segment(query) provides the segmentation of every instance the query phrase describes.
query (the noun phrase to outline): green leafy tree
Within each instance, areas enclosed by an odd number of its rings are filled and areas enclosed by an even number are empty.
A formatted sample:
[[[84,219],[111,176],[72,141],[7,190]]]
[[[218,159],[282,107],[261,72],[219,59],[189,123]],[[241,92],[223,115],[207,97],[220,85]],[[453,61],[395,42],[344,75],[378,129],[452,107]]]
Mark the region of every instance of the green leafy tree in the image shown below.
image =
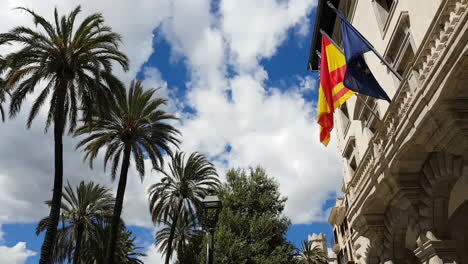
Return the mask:
[[[301,264],[328,264],[328,257],[322,249],[317,246],[313,247],[312,246],[312,241],[309,241],[306,240],[302,241],[302,247],[299,251],[297,257],[298,255],[298,263]]]
[[[27,126],[30,127],[39,110],[50,97],[50,102],[46,126],[46,132],[50,125],[54,124],[54,141],[55,171],[53,192],[48,225],[41,251],[40,264],[49,264],[56,237],[59,218],[62,193],[63,177],[63,133],[68,123],[69,131],[73,131],[76,126],[80,109],[85,113],[90,113],[95,106],[105,106],[111,91],[108,87],[114,87],[122,84],[112,75],[112,63],[117,61],[126,71],[128,67],[127,57],[118,50],[121,37],[104,24],[104,20],[102,14],[94,14],[84,18],[80,25],[76,25],[75,20],[81,9],[77,7],[67,16],[59,16],[56,8],[54,14],[54,22],[50,22],[33,11],[25,8],[19,8],[32,16],[37,28],[30,28],[23,26],[15,27],[7,33],[0,34],[0,45],[9,44],[14,44],[21,48],[6,55],[5,60],[9,70],[5,78],[7,90],[12,91],[10,109],[10,117],[17,115],[25,98],[37,88],[41,89],[30,110]],[[38,86],[40,82],[45,82],[45,86]]]
[[[116,93],[116,104],[109,106],[109,110],[93,113],[92,121],[87,122],[76,130],[75,136],[88,135],[76,147],[83,148],[85,153],[84,160],[88,159],[92,169],[94,160],[102,148],[106,147],[104,159],[104,167],[106,168],[108,163],[112,163],[111,177],[115,179],[117,168],[122,159],[115,206],[111,224],[110,243],[108,253],[108,263],[112,264],[117,241],[118,227],[120,219],[126,186],[128,171],[132,154],[139,176],[143,179],[145,172],[144,160],[146,155],[152,163],[154,169],[158,169],[163,164],[163,154],[172,155],[171,145],[178,146],[179,142],[177,138],[179,131],[167,122],[177,119],[160,108],[166,104],[167,100],[162,98],[154,98],[155,88],[144,91],[141,81],[132,81],[128,93],[123,89]]]
[[[173,252],[173,242],[179,217],[192,217],[196,216],[197,208],[200,208],[201,200],[207,195],[210,190],[216,189],[219,185],[219,179],[215,167],[202,155],[196,152],[191,154],[185,162],[185,155],[183,152],[177,152],[173,157],[169,165],[170,173],[167,173],[161,170],[164,175],[160,182],[149,187],[150,197],[150,210],[154,224],[165,223],[169,223],[170,227],[169,233],[164,251],[166,254],[165,263],[168,264]]]
[[[286,199],[280,195],[278,184],[272,178],[268,177],[265,171],[260,168],[248,170],[230,170],[227,174],[227,181],[219,190],[218,195],[223,204],[223,208],[220,214],[215,237],[214,258],[216,264],[289,264],[295,261],[295,254],[293,245],[286,240],[285,236],[291,221],[282,215]],[[200,264],[204,263],[206,257],[202,256]],[[206,243],[209,238],[205,238]]]
[[[114,205],[114,199],[110,190],[92,182],[87,183],[81,182],[74,190],[69,184],[66,186],[61,207],[62,211],[61,216],[61,225],[58,230],[57,241],[54,248],[54,256],[53,258],[55,262],[62,263],[68,259],[70,263],[73,258],[73,263],[80,263],[82,253],[80,249],[89,247],[97,239],[97,234],[99,231],[100,225],[111,218]],[[35,232],[38,234],[46,230],[50,218],[46,217],[40,221]],[[50,205],[50,201],[45,202]]]
[[[202,236],[202,231],[197,223],[197,219],[190,216],[185,217],[179,217],[174,232],[172,243],[172,250],[177,252],[177,264],[188,264],[195,263],[194,259],[198,253],[198,251]],[[168,243],[171,236],[172,224],[171,221],[166,223],[162,229],[157,232],[155,237],[156,241],[156,247],[167,256],[169,254],[168,249],[169,251]]]

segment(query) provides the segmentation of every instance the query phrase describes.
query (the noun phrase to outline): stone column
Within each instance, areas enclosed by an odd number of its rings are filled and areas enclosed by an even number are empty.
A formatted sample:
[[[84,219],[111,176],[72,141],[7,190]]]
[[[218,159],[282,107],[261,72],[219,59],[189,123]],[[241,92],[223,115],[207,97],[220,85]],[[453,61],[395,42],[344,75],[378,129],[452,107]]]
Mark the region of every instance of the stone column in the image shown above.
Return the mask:
[[[452,240],[440,240],[435,237],[431,231],[428,231],[424,234],[420,235],[417,241],[418,248],[414,252],[416,256],[420,259],[420,263],[425,264],[456,264],[460,263],[457,256],[456,249],[456,241]]]

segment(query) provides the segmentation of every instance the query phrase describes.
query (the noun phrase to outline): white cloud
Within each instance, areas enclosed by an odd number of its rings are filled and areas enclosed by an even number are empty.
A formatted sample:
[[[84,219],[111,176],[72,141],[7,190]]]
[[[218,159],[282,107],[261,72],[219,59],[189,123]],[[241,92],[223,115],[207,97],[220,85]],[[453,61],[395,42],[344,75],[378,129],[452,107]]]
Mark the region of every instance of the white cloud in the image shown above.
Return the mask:
[[[102,12],[105,18],[106,24],[111,26],[114,31],[122,35],[123,40],[122,45],[122,49],[130,59],[130,72],[126,74],[122,74],[120,67],[116,67],[117,72],[127,81],[134,77],[139,70],[141,66],[149,57],[153,52],[153,32],[167,16],[166,10],[170,7],[170,0],[161,0],[157,1],[149,0],[120,1],[104,0],[97,1],[91,0],[67,0],[63,1],[55,0],[40,1],[28,0],[7,0],[2,2],[3,7],[0,11],[0,31],[5,32],[15,26],[21,24],[33,25],[31,17],[24,12],[12,9],[19,6],[30,8],[47,18],[53,18],[53,8],[56,6],[61,14],[67,13],[80,4],[83,9],[78,21],[86,16],[96,12]]]
[[[331,193],[337,191],[340,185],[340,167],[333,144],[326,149],[318,141],[318,130],[315,120],[314,106],[304,101],[299,91],[282,92],[277,89],[262,86],[262,82],[244,74],[231,80],[233,102],[229,103],[222,94],[194,92],[197,96],[199,104],[197,117],[184,123],[182,133],[192,135],[184,139],[183,149],[197,149],[226,162],[218,164],[225,170],[230,167],[244,167],[260,165],[266,169],[269,175],[278,180],[281,192],[288,197],[285,213],[296,223],[303,223],[326,219],[321,207],[322,203],[329,198]],[[231,148],[230,153],[224,150],[228,144]]]
[[[273,56],[291,28],[303,26],[305,18],[316,2],[301,0],[279,1],[232,1],[228,0],[220,2],[220,15],[215,17],[210,12],[210,2],[206,0],[184,1],[180,0],[98,1],[87,0],[43,1],[24,0],[20,1],[9,0],[0,11],[0,31],[5,31],[19,24],[31,24],[30,18],[10,9],[15,6],[28,6],[50,18],[53,5],[69,10],[79,3],[84,7],[83,15],[102,10],[108,24],[123,36],[124,49],[133,64],[129,74],[118,73],[128,82],[153,52],[153,31],[160,26],[160,33],[171,45],[173,59],[184,60],[191,76],[186,83],[188,89],[185,102],[174,100],[168,109],[181,109],[182,102],[196,110],[196,114],[178,113],[182,117],[183,151],[201,151],[213,159],[220,172],[224,172],[230,167],[243,167],[261,165],[280,183],[282,193],[289,198],[286,207],[286,213],[296,224],[324,219],[324,213],[321,208],[323,202],[341,186],[340,165],[333,145],[326,149],[318,143],[318,128],[315,122],[315,106],[303,99],[302,92],[313,90],[313,79],[309,77],[297,80],[297,89],[284,92],[264,84],[269,75],[259,63],[261,59]],[[0,152],[0,222],[34,222],[48,214],[48,210],[43,201],[50,199],[53,180],[53,143],[52,134],[43,134],[44,115],[40,116],[29,131],[24,128],[29,101],[19,116],[0,125],[0,137],[2,141]],[[128,225],[151,226],[148,210],[147,188],[160,178],[155,172],[149,172],[142,184],[134,169],[130,169],[123,214]],[[98,157],[95,169],[91,171],[82,161],[82,153],[73,150],[78,139],[64,138],[64,152],[65,178],[74,184],[82,180],[92,180],[116,188],[117,182],[112,183],[108,174],[102,172],[102,157]],[[162,87],[158,95],[174,97],[174,88],[168,86],[157,69],[148,67],[143,70],[145,87]],[[234,73],[227,73],[227,68],[234,68]],[[225,151],[228,144],[232,152]]]
[[[1,245],[4,241],[4,233],[2,229],[2,224],[0,224],[0,243]]]
[[[197,78],[192,78],[187,103],[195,109],[197,113],[184,118],[181,130],[185,136],[182,149],[190,151],[200,150],[216,160],[216,164],[221,171],[225,171],[230,167],[246,167],[260,165],[264,167],[271,176],[278,180],[282,193],[288,197],[285,213],[296,223],[304,223],[316,220],[323,221],[326,217],[321,207],[323,202],[340,187],[340,167],[334,146],[325,148],[318,142],[318,129],[315,118],[314,105],[303,100],[302,93],[314,89],[314,79],[310,77],[300,78],[294,89],[284,92],[264,84],[269,75],[259,63],[262,58],[268,58],[274,55],[279,45],[285,40],[288,30],[301,24],[316,2],[295,0],[287,1],[231,1],[227,0],[220,3],[220,22],[213,24],[205,23],[205,28],[197,28],[202,32],[211,32],[215,35],[220,34],[212,45],[206,44],[206,37],[202,34],[194,35],[190,42],[191,46],[206,46],[205,50],[187,49],[178,52],[188,57],[187,65]],[[206,54],[206,50],[217,50],[216,47],[225,49],[223,53],[216,52],[208,54],[215,67],[200,67],[193,58],[199,58]],[[168,38],[175,43],[182,43],[182,36],[175,31]],[[235,71],[234,76],[228,76],[225,72],[226,67],[232,67]],[[231,98],[226,97],[225,90],[230,90]],[[230,146],[232,151],[226,152],[226,146]]]
[[[149,89],[150,88],[159,90],[154,95],[161,98],[169,98],[172,100],[168,100],[167,105],[161,109],[163,109],[171,113],[176,113],[178,109],[183,108],[181,100],[177,96],[178,87],[171,87],[169,88],[167,83],[162,77],[161,72],[157,68],[149,66],[143,67],[143,74],[144,78],[142,83],[145,89]]]
[[[14,246],[12,247],[0,246],[0,263],[9,264],[22,264],[26,263],[27,258],[33,256],[35,256],[37,253],[26,248],[26,243],[24,242],[19,242]]]
[[[299,85],[299,91],[304,92],[312,91],[317,89],[317,80],[311,76],[309,75],[308,75],[304,77],[298,77]]]
[[[42,201],[50,199],[53,182],[53,133],[44,134],[44,108],[30,130],[26,130],[26,119],[34,94],[27,99],[21,112],[17,118],[0,124],[0,135],[2,139],[2,146],[0,153],[0,222],[8,223],[21,222],[34,222],[48,214],[48,209]],[[123,41],[122,50],[130,57],[131,69],[128,74],[118,70],[116,74],[128,83],[140,69],[142,64],[146,61],[153,52],[153,32],[167,16],[170,1],[137,0],[133,1],[115,1],[71,0],[61,1],[7,0],[0,11],[0,32],[5,32],[18,25],[24,25],[33,26],[31,17],[23,12],[12,9],[18,6],[22,6],[30,8],[49,19],[53,18],[53,7],[57,6],[61,14],[66,13],[79,4],[83,10],[78,19],[95,12],[102,12],[106,21],[114,30],[122,35]],[[75,184],[82,180],[93,180],[99,183],[116,188],[116,183],[111,183],[109,175],[105,174],[102,169],[102,159],[95,162],[97,167],[92,171],[82,163],[82,153],[74,150],[77,140],[66,136],[64,140],[64,174],[65,180]],[[146,192],[135,171],[131,170],[129,174],[129,186],[134,186],[136,191],[129,190],[127,198],[131,198],[132,193],[140,192],[142,204],[139,213],[130,217],[128,224],[144,222],[146,227],[150,225],[146,203]],[[144,73],[147,78],[144,84],[150,86],[164,86],[157,95],[168,95],[168,90],[157,70],[149,69]],[[2,55],[17,47],[1,46],[0,51]]]
[[[221,2],[222,22],[222,28],[230,47],[233,58],[240,70],[251,70],[257,66],[259,59],[271,57],[275,52],[280,43],[284,41],[288,29],[299,24],[304,24],[304,18],[310,11],[312,7],[316,5],[316,1],[304,0],[291,0],[287,1],[265,0],[256,1],[246,0],[226,0]]]
[[[37,253],[26,248],[26,243],[24,242],[18,242],[15,246],[11,247],[8,247],[4,245],[4,233],[2,229],[2,225],[0,223],[0,263],[5,264],[23,264],[25,263],[27,258],[33,256],[35,256]]]
[[[148,256],[144,257],[139,258],[145,263],[159,264],[163,264],[165,260],[164,256],[157,250],[155,246],[150,246],[146,249],[148,250],[144,253]],[[175,261],[171,261],[172,264]]]

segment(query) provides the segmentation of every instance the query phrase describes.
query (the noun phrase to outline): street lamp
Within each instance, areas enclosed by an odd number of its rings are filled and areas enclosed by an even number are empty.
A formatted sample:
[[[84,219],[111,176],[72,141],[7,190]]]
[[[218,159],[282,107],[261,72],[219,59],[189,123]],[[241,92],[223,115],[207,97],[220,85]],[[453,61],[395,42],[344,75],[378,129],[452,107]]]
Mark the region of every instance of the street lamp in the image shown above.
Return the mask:
[[[211,237],[211,242],[207,246],[207,264],[214,264],[214,258],[213,256],[214,252],[214,234],[219,215],[222,208],[222,203],[216,195],[210,195],[205,197],[202,201],[203,208],[204,212],[204,221],[205,221],[204,225],[206,230],[210,233]]]

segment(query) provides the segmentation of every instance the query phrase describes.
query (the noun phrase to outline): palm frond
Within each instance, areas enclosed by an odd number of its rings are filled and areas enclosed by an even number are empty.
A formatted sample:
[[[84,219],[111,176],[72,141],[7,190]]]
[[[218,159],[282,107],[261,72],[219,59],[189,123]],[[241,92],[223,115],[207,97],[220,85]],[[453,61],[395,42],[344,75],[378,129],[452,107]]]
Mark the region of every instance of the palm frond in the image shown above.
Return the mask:
[[[85,252],[97,239],[101,239],[97,234],[103,223],[107,223],[112,215],[115,201],[109,189],[92,182],[81,182],[75,189],[69,183],[65,186],[64,191],[63,199],[61,207],[61,225],[58,231],[58,235],[57,242],[54,249],[54,259],[60,263],[66,260],[71,260],[73,256],[78,234],[78,226],[83,224],[82,247]],[[36,229],[36,233],[39,234],[45,230],[49,220],[49,216],[40,221]],[[50,201],[45,202],[50,205]]]
[[[120,64],[126,71],[128,67],[128,58],[118,50],[121,38],[117,33],[112,32],[111,28],[104,25],[104,20],[101,14],[93,14],[85,18],[74,32],[77,15],[82,11],[78,5],[68,16],[60,16],[57,9],[54,10],[54,21],[50,22],[32,10],[20,7],[19,9],[31,15],[37,27],[31,28],[24,26],[15,27],[6,33],[0,34],[0,44],[14,44],[22,47],[21,49],[7,54],[5,58],[0,58],[0,76],[3,72],[2,63],[9,69],[2,83],[6,90],[12,91],[12,99],[10,105],[10,117],[15,117],[20,110],[25,98],[37,88],[39,83],[44,81],[48,83],[39,94],[30,112],[27,125],[29,127],[50,93],[55,95],[58,90],[64,90],[64,96],[53,96],[49,110],[46,128],[57,118],[63,119],[63,126],[68,124],[71,132],[75,127],[78,119],[79,109],[83,109],[84,115],[94,110],[94,106],[105,104],[112,100],[112,95],[109,86],[115,86],[118,82],[111,72],[113,62]],[[63,113],[68,113],[68,115],[57,117],[57,104],[64,105]],[[2,90],[0,88],[0,105],[4,100]],[[4,115],[3,108],[0,108],[0,114]]]
[[[109,106],[108,111],[98,111],[93,113],[89,121],[76,129],[75,136],[85,136],[78,144],[76,148],[81,149],[85,152],[84,159],[89,161],[91,168],[94,161],[101,149],[105,148],[104,165],[105,169],[109,164],[112,168],[111,172],[113,179],[116,173],[118,164],[125,145],[129,145],[133,154],[133,159],[137,170],[142,178],[145,173],[144,160],[147,156],[151,161],[154,168],[162,167],[163,161],[163,155],[166,153],[172,154],[172,146],[178,147],[180,141],[177,136],[180,134],[176,128],[166,122],[176,119],[175,117],[159,109],[167,100],[154,97],[155,89],[144,90],[141,81],[133,81],[130,86],[128,93],[118,85],[114,90],[116,99],[114,104]]]

